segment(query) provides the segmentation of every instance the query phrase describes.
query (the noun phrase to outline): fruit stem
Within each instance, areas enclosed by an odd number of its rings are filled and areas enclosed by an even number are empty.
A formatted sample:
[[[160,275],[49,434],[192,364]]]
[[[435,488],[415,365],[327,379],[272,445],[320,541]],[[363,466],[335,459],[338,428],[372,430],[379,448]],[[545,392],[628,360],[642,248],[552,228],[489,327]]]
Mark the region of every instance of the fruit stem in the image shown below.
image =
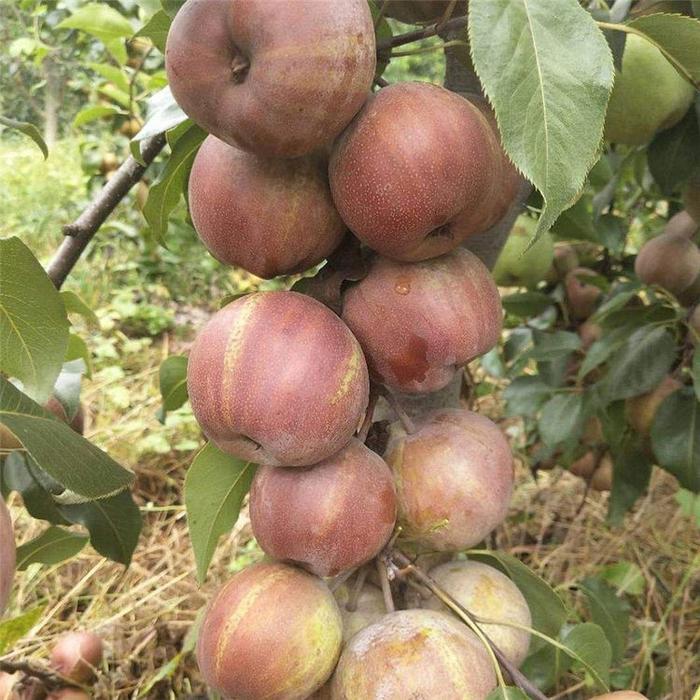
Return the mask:
[[[387,400],[396,414],[405,430],[409,434],[413,434],[417,431],[415,425],[410,417],[403,408],[395,394],[386,386],[384,394]]]
[[[368,573],[366,565],[359,570],[347,603],[345,607],[347,611],[352,612],[356,611],[359,597]]]
[[[391,613],[395,611],[395,607],[388,575],[387,564],[385,560],[381,557],[377,557],[376,561],[376,565],[380,581],[386,609],[387,613]]]
[[[390,54],[390,58],[395,58],[404,57],[442,50],[449,47],[459,45],[468,46],[467,42],[460,40],[453,40],[440,44],[436,44],[429,46],[420,47],[410,50],[393,52]]]
[[[462,28],[467,25],[467,16],[460,16],[451,19],[445,22],[441,21],[423,28],[384,39],[377,42],[377,53],[385,51],[394,47],[403,45],[434,36],[439,33]]]

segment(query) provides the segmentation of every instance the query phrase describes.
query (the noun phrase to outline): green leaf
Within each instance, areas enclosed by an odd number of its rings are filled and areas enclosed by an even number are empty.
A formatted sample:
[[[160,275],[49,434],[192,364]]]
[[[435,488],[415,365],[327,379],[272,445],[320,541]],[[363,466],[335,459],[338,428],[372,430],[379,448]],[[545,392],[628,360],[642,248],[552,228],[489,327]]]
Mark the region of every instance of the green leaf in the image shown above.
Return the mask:
[[[390,39],[393,35],[391,26],[384,15],[380,14],[380,10],[375,0],[368,0],[369,5],[375,29],[375,35],[377,43]],[[375,72],[375,78],[380,77],[384,72],[389,64],[390,59],[386,56],[378,59]]]
[[[231,530],[237,521],[243,500],[250,487],[255,470],[255,465],[234,458],[218,449],[214,444],[208,442],[195,457],[187,473],[185,481],[185,498],[190,536],[195,555],[198,579],[200,583],[205,580],[208,567],[220,537]]]
[[[648,486],[652,470],[652,464],[644,445],[636,442],[637,436],[624,435],[617,444],[613,443],[612,453],[614,461],[613,480],[609,503],[608,520],[613,524],[620,524],[624,516],[631,507],[645,492]]]
[[[25,395],[0,375],[0,423],[6,425],[22,444],[27,452],[43,470],[65,488],[88,499],[104,498],[125,489],[133,480],[134,474],[120,466],[104,452],[75,432],[68,426]]]
[[[194,158],[201,143],[207,135],[201,128],[193,124],[181,138],[175,143],[170,157],[156,183],[150,187],[147,201],[143,212],[153,234],[158,241],[163,245],[167,231],[169,215],[179,202],[189,174]]]
[[[80,110],[73,120],[73,127],[78,128],[84,125],[105,117],[109,117],[122,114],[126,114],[126,112],[114,106],[108,105],[90,105]]]
[[[640,33],[658,48],[682,75],[700,89],[700,52],[698,48],[700,44],[700,21],[694,18],[673,14],[653,14],[640,17],[630,22],[628,26]]]
[[[467,552],[469,558],[485,561],[490,564],[494,565],[511,578],[526,599],[532,616],[532,627],[550,637],[556,637],[567,617],[567,609],[562,601],[553,589],[541,578],[528,567],[515,557],[500,551],[481,550]],[[533,637],[531,644],[531,651],[543,645],[542,641]]]
[[[70,362],[78,359],[82,360],[85,366],[85,375],[90,378],[92,376],[90,351],[85,341],[78,335],[70,333],[68,346],[64,360],[64,362]]]
[[[136,105],[132,101],[128,92],[123,91],[115,86],[107,83],[98,86],[98,92],[109,99],[113,102],[121,107],[124,111],[128,111],[130,106],[135,107]]]
[[[512,686],[508,686],[504,688],[500,687],[492,691],[486,698],[486,700],[529,700],[529,696],[524,693],[520,688]]]
[[[58,292],[33,254],[17,237],[0,239],[0,370],[9,376],[20,380],[27,394],[39,401],[46,401],[60,371],[68,343],[68,322],[63,302]]]
[[[650,172],[664,194],[669,196],[678,190],[679,186],[690,177],[700,158],[700,129],[698,123],[698,116],[695,110],[690,109],[681,121],[674,126],[658,133],[648,147],[648,163]]]
[[[550,334],[536,329],[533,333],[534,348],[530,353],[530,357],[536,360],[554,360],[568,355],[581,347],[581,340],[578,334],[566,331],[556,331]]]
[[[637,596],[642,595],[645,589],[645,578],[639,566],[634,562],[623,560],[604,567],[599,573],[599,577],[617,588],[620,593],[626,593]]]
[[[613,82],[614,70],[611,54],[605,39],[589,13],[573,0],[556,3],[556,22],[552,21],[552,0],[471,0],[469,6],[469,37],[474,65],[486,93],[495,110],[505,150],[518,168],[541,192],[545,205],[538,223],[537,235],[549,230],[560,214],[572,204],[582,189],[587,173],[598,158],[607,103]]]
[[[81,525],[87,529],[90,535],[90,543],[97,552],[113,561],[128,566],[140,535],[142,523],[140,512],[128,490],[107,498],[83,503],[59,506],[59,511],[69,522]]]
[[[700,352],[696,349],[693,353],[692,364],[692,369],[693,385],[695,392],[696,396],[700,401]]]
[[[161,0],[161,5],[164,11],[169,17],[174,18],[177,13],[182,5],[184,4],[185,0]]]
[[[0,115],[0,125],[19,131],[32,139],[42,152],[45,159],[48,158],[48,148],[40,132],[36,126],[28,122],[20,121]]]
[[[16,617],[6,620],[0,622],[0,657],[9,650],[37,624],[45,610],[45,606],[39,605]]]
[[[687,516],[693,518],[698,528],[700,528],[700,494],[694,494],[690,491],[685,489],[680,489],[676,494],[675,498],[680,507],[682,513]]]
[[[86,374],[87,368],[83,360],[80,359],[65,363],[54,386],[53,394],[60,402],[63,406],[69,421],[74,418],[80,407],[80,394],[82,382],[82,376]]]
[[[593,343],[588,350],[579,370],[578,377],[583,378],[594,369],[604,363],[612,355],[628,341],[630,333],[629,328],[623,327],[604,334],[601,338]]]
[[[669,371],[676,357],[676,347],[674,339],[664,327],[645,326],[636,330],[616,352],[609,363],[607,374],[601,383],[601,390],[605,398],[610,401],[632,397],[648,392],[656,386]]]
[[[584,425],[584,402],[583,395],[575,393],[566,393],[553,396],[543,407],[538,423],[539,432],[545,444],[552,447],[569,440],[575,440],[581,435]]]
[[[552,388],[543,382],[539,376],[523,375],[513,380],[505,390],[503,396],[506,402],[506,416],[532,416],[552,394]]]
[[[169,130],[187,121],[187,116],[177,104],[169,87],[165,87],[148,100],[147,121],[133,140],[138,142]]]
[[[593,215],[591,207],[591,196],[583,195],[570,207],[564,210],[557,219],[552,228],[552,233],[560,240],[580,240],[598,242],[598,236],[593,221]]]
[[[121,91],[128,94],[130,89],[128,77],[123,69],[106,63],[86,63],[87,67],[108,81],[113,83]]]
[[[562,642],[566,648],[565,652],[575,660],[582,664],[588,670],[599,685],[607,690],[612,654],[610,645],[602,628],[595,623],[582,623],[572,627],[563,637]]]
[[[31,564],[38,563],[51,566],[71,558],[78,554],[83,548],[89,539],[85,536],[56,527],[48,527],[41,535],[17,548],[17,569],[23,571]]]
[[[537,687],[544,691],[550,690],[562,676],[571,666],[571,659],[555,646],[541,643],[538,648],[528,654],[520,669]]]
[[[136,37],[143,36],[150,38],[154,45],[158,48],[161,53],[165,53],[165,48],[167,37],[171,23],[171,19],[167,13],[163,10],[158,10],[135,35]]]
[[[77,294],[71,291],[61,291],[60,294],[67,314],[75,313],[81,316],[87,321],[88,325],[94,328],[99,328],[99,322],[97,316]]]
[[[187,384],[187,357],[183,356],[171,356],[162,362],[159,369],[159,386],[162,399],[162,407],[159,413],[159,417],[163,422],[167,411],[175,410],[184,404],[188,400]]]
[[[587,577],[578,585],[586,597],[591,619],[596,624],[602,628],[611,647],[612,663],[617,664],[624,656],[626,650],[629,630],[630,607],[627,601],[617,595],[614,588],[602,580],[592,577]]]
[[[540,292],[528,291],[508,295],[502,298],[502,304],[506,312],[521,317],[529,317],[539,315],[547,308],[553,304],[553,300],[547,295]]]
[[[689,386],[670,394],[660,406],[655,416],[651,430],[652,448],[660,466],[676,476],[681,486],[696,493],[700,492],[700,405],[694,392]]]

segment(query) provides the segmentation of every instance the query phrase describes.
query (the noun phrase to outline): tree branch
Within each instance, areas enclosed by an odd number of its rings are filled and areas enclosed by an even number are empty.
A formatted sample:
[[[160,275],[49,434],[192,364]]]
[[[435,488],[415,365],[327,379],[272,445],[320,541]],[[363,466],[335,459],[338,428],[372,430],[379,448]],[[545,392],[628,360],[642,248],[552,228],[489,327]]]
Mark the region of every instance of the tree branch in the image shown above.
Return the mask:
[[[133,156],[129,156],[105,185],[98,195],[92,200],[75,221],[63,227],[63,231],[66,237],[62,242],[47,268],[48,275],[54,284],[59,289],[100,227],[133,186],[139,181],[147,168],[165,146],[166,139],[164,134],[159,134],[145,141],[142,150],[142,157],[145,165],[140,164]]]
[[[22,673],[25,677],[36,678],[45,686],[47,690],[53,690],[67,687],[82,688],[85,687],[61,675],[45,669],[29,661],[16,661],[14,662],[0,659],[0,671],[10,674],[18,672]]]
[[[453,30],[461,29],[467,25],[467,16],[460,16],[451,19],[445,22],[439,22],[429,26],[409,32],[384,39],[377,42],[377,52],[380,53],[395,47],[418,41],[422,39],[428,38]]]

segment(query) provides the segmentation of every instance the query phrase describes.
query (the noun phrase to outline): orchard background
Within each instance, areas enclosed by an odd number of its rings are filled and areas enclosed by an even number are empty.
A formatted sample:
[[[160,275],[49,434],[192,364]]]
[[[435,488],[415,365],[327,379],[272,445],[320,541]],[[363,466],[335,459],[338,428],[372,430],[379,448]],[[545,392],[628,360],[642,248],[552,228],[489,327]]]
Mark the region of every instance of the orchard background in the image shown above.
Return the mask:
[[[527,179],[500,225],[466,244],[492,266],[517,216],[526,211],[495,271],[506,315],[500,345],[470,364],[464,379],[449,385],[436,401],[460,400],[498,423],[510,441],[516,463],[516,487],[507,519],[484,543],[521,588],[542,627],[562,648],[543,644],[525,662],[521,671],[550,698],[588,698],[603,687],[637,689],[652,699],[690,699],[700,684],[700,437],[700,363],[694,352],[700,322],[691,315],[700,294],[694,284],[673,287],[693,264],[700,205],[700,26],[697,1],[471,0],[469,35],[457,3],[443,3],[442,23],[405,24],[372,7],[380,50],[377,84],[427,80],[467,94],[485,91],[495,109],[505,149]],[[208,449],[186,398],[186,358],[196,332],[224,303],[252,291],[300,288],[316,291],[298,276],[265,280],[218,262],[200,244],[184,203],[189,171],[205,133],[181,113],[168,89],[162,52],[179,0],[23,1],[0,3],[0,156],[0,422],[23,443],[18,451],[0,433],[0,484],[14,522],[18,569],[0,630],[0,669],[19,667],[53,683],[46,660],[65,631],[90,629],[104,638],[105,652],[94,688],[94,697],[207,697],[193,654],[200,610],[223,580],[264,556],[252,535],[245,496],[254,468]],[[615,104],[618,122],[633,132],[633,145],[601,139],[612,75],[620,67],[626,38],[654,43],[685,88],[641,78]],[[634,264],[638,252],[674,219],[684,253],[655,253],[667,268],[656,277]],[[86,442],[38,408],[54,391],[70,418],[82,404]],[[591,269],[588,310],[577,311],[566,273],[579,265]],[[674,102],[683,107],[669,128],[645,130],[638,104],[645,116]],[[629,402],[663,383],[671,394],[651,410]],[[419,27],[425,36],[410,43],[397,39]],[[212,482],[211,474],[230,474],[228,483]]]

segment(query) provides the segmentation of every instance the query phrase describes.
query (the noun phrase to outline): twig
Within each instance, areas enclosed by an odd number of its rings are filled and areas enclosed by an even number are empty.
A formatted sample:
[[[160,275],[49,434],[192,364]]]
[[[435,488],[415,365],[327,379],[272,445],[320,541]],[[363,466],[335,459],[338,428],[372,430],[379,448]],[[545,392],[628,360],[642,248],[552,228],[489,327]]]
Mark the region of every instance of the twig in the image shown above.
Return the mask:
[[[82,688],[83,686],[61,675],[43,668],[33,663],[26,661],[9,661],[0,659],[0,671],[10,674],[21,672],[24,676],[39,679],[48,690],[70,687]]]
[[[379,576],[386,609],[387,613],[395,612],[395,606],[391,590],[388,574],[386,561],[381,557],[376,557],[376,564]]]
[[[481,634],[488,644],[500,665],[510,676],[513,682],[534,700],[547,700],[546,696],[509,661],[502,652],[479,627],[474,616],[456,600],[443,589],[428,575],[416,565],[404,554],[397,550],[393,550],[387,556],[396,561],[405,572],[412,574],[464,621],[469,621],[470,627],[479,629]]]
[[[445,22],[440,22],[426,27],[402,34],[387,38],[377,42],[377,52],[379,53],[392,48],[435,36],[439,33],[461,28],[467,25],[467,16],[460,16],[451,19]]]
[[[333,579],[328,585],[329,588],[333,593],[354,574],[357,570],[357,568],[353,568],[340,574]]]
[[[410,417],[403,408],[395,394],[388,387],[384,387],[384,394],[392,408],[396,414],[405,430],[409,434],[413,434],[417,431],[415,425]]]
[[[143,141],[142,158],[145,165],[140,164],[133,156],[129,156],[105,185],[98,195],[92,200],[75,221],[63,227],[65,237],[47,268],[48,275],[54,284],[59,289],[100,227],[130,190],[141,178],[147,168],[165,146],[166,140],[164,133]]]

